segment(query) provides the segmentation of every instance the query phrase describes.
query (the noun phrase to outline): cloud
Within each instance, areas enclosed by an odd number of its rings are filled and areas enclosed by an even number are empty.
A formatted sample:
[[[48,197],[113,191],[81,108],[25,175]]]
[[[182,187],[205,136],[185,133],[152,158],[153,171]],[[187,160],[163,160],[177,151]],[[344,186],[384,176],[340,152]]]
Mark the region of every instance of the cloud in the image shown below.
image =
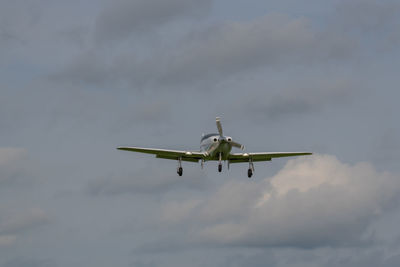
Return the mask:
[[[381,33],[388,30],[394,30],[399,22],[397,14],[400,10],[400,3],[393,1],[378,1],[380,2],[369,0],[354,0],[350,1],[345,1],[339,4],[336,9],[337,20],[342,27],[346,27],[348,29],[370,33]]]
[[[387,164],[394,163],[397,165],[400,155],[399,131],[393,128],[388,128],[390,129],[383,130],[381,136],[378,137],[371,148],[371,152],[374,156],[374,160],[382,164]],[[375,152],[379,151],[379,153]]]
[[[17,183],[23,181],[21,180],[26,180],[27,169],[28,165],[27,158],[27,152],[25,149],[17,148],[0,148],[0,185],[8,185]]]
[[[133,76],[133,82],[145,78],[158,84],[171,85],[192,83],[201,80],[220,80],[235,74],[244,73],[263,67],[290,64],[308,64],[321,60],[345,58],[354,50],[354,42],[344,36],[337,37],[329,33],[319,33],[311,26],[310,21],[305,18],[294,19],[282,14],[269,14],[247,22],[227,22],[213,26],[205,30],[191,33],[178,47],[167,54],[163,53],[142,62],[137,61],[138,65],[124,66],[133,73],[148,74],[140,77]],[[136,68],[140,66],[142,71]]]
[[[40,208],[33,208],[22,212],[13,210],[9,211],[0,208],[0,246],[10,246],[14,245],[18,238],[23,237],[27,233],[33,230],[50,222],[48,215]]]
[[[3,247],[8,247],[14,245],[16,241],[16,236],[14,235],[1,235],[0,233],[0,248]]]
[[[12,44],[19,43],[23,43],[25,40],[25,34],[36,25],[40,17],[40,5],[33,5],[30,1],[20,0],[14,1],[5,1],[0,4],[0,47],[4,44],[10,43]]]
[[[375,219],[385,214],[400,198],[400,180],[397,175],[377,172],[369,163],[358,163],[352,166],[341,162],[333,156],[325,155],[315,155],[311,157],[290,160],[282,170],[272,177],[253,182],[233,180],[225,184],[214,193],[206,198],[198,198],[181,204],[185,208],[179,209],[176,204],[166,203],[164,210],[164,222],[177,227],[182,230],[184,224],[191,225],[184,236],[189,236],[185,242],[221,246],[235,246],[268,247],[285,246],[303,248],[309,248],[329,246],[356,246],[370,243],[374,240],[368,228]],[[180,220],[173,220],[175,216]]]
[[[244,75],[263,68],[290,65],[308,65],[318,62],[348,60],[356,50],[357,44],[352,38],[343,34],[327,31],[318,31],[307,18],[294,18],[281,14],[270,14],[248,21],[219,23],[202,30],[193,30],[184,37],[171,43],[153,47],[151,53],[144,53],[145,56],[139,55],[135,50],[121,51],[113,56],[107,56],[102,49],[86,51],[61,72],[51,77],[67,81],[78,82],[82,81],[97,84],[109,81],[119,84],[128,84],[136,86],[153,85],[166,87],[220,81],[236,75]]]
[[[310,64],[321,60],[345,58],[354,50],[354,42],[344,36],[336,36],[330,33],[318,32],[307,18],[294,18],[281,14],[269,14],[247,22],[227,22],[213,26],[204,31],[194,32],[177,48],[173,54],[163,58],[157,57],[157,66],[155,58],[145,63],[144,67],[150,67],[161,84],[190,83],[198,79],[220,79],[237,73],[248,72],[263,67],[290,64]]]
[[[48,267],[57,266],[57,265],[53,260],[47,259],[34,259],[20,258],[16,258],[5,262],[6,263],[2,266],[7,267]]]
[[[118,172],[105,177],[93,179],[89,182],[86,188],[86,192],[92,195],[108,195],[131,194],[161,194],[177,188],[182,188],[198,190],[204,189],[207,185],[204,178],[200,177],[197,175],[188,175],[183,179],[173,172],[166,174],[162,170],[156,171],[151,167],[149,167],[134,173]]]
[[[399,265],[400,261],[400,255],[385,255],[384,251],[375,249],[371,251],[355,251],[350,255],[343,256],[341,255],[330,255],[324,259],[321,263],[321,265],[331,267],[341,266],[346,267],[378,266],[387,267],[394,267]]]
[[[0,233],[5,234],[16,234],[28,231],[28,230],[32,229],[49,222],[49,218],[43,210],[38,208],[34,208],[22,213],[16,214],[12,212],[7,214],[0,222]]]
[[[382,1],[364,0],[354,0],[350,1],[344,1],[337,5],[335,17],[331,19],[337,22],[331,26],[342,32],[345,31],[358,38],[363,42],[365,47],[369,47],[373,50],[365,56],[369,57],[372,54],[378,53],[380,55],[386,54],[387,52],[396,51],[400,42],[400,35],[398,29],[400,26],[400,21],[398,15],[400,11],[400,5],[397,1],[387,0]]]
[[[140,32],[149,32],[167,23],[183,17],[189,17],[201,15],[211,9],[212,0],[137,0],[133,1],[123,0],[118,0],[110,3],[98,17],[96,21],[95,38],[98,41],[106,41],[127,38],[130,34]]]
[[[241,109],[239,113],[253,114],[255,116],[267,117],[271,119],[278,119],[286,116],[290,117],[296,115],[313,112],[320,111],[332,105],[342,105],[352,101],[355,96],[360,92],[362,87],[359,81],[355,82],[353,78],[346,77],[347,75],[342,76],[338,74],[337,77],[314,77],[308,81],[303,78],[295,78],[294,76],[290,82],[285,82],[277,86],[265,85],[270,87],[268,91],[262,90],[253,94],[249,94],[245,96],[234,106]]]
[[[231,267],[240,266],[250,266],[254,267],[273,266],[277,266],[278,264],[277,258],[275,254],[270,251],[262,251],[264,252],[260,252],[253,254],[255,255],[243,255],[239,253],[238,253],[227,258],[226,261],[225,266]]]

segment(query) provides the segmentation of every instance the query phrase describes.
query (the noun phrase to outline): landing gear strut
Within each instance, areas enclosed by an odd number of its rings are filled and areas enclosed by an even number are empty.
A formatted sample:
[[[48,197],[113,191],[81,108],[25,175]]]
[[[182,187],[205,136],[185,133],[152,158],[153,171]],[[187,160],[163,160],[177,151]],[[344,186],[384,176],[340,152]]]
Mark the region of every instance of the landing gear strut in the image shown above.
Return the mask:
[[[181,158],[178,159],[179,164],[177,170],[178,175],[181,176],[182,176],[183,172],[183,170],[181,162]]]
[[[222,153],[219,153],[219,158],[218,171],[221,172],[222,170],[222,162],[221,164],[222,157]]]
[[[249,161],[249,167],[248,171],[247,175],[248,173],[248,178],[251,178],[253,174],[254,168],[254,166],[251,158]]]

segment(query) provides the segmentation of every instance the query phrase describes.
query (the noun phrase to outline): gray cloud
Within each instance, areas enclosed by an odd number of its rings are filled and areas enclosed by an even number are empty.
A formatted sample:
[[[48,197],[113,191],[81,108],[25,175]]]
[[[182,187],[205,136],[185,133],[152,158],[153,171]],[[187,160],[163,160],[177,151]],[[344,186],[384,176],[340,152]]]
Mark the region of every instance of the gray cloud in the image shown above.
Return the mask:
[[[11,211],[1,208],[0,211],[0,247],[9,247],[15,245],[18,240],[22,238],[26,237],[26,234],[50,222],[50,220],[46,213],[41,209],[37,208],[33,208],[29,210],[21,211],[17,211],[15,210]]]
[[[242,75],[263,67],[271,67],[283,64],[310,64],[327,60],[335,61],[348,58],[351,54],[356,52],[356,42],[348,36],[332,32],[318,32],[306,18],[298,18],[294,19],[282,14],[270,14],[247,22],[227,22],[212,26],[204,30],[191,32],[184,38],[171,45],[162,46],[144,58],[133,51],[128,51],[113,57],[106,57],[104,51],[86,52],[72,63],[68,68],[54,76],[63,80],[102,83],[109,81],[119,84],[130,84],[138,86],[149,85],[164,86],[172,86],[194,84],[200,81],[207,82],[221,80],[236,74]]]
[[[276,14],[270,14],[248,22],[229,22],[211,27],[205,31],[194,33],[177,49],[175,54],[163,58],[159,56],[149,61],[145,62],[144,66],[149,68],[160,84],[192,83],[197,80],[209,79],[214,80],[220,80],[234,74],[251,71],[261,67],[283,64],[309,64],[316,61],[322,60],[346,58],[354,49],[354,42],[344,36],[338,38],[329,33],[320,33],[313,28],[308,19],[302,18],[293,19],[284,15]]]
[[[399,131],[393,128],[389,128],[382,132],[382,135],[377,138],[373,147],[372,147],[374,155],[375,160],[379,162],[385,163],[389,163],[393,162],[397,163],[400,157],[400,148]],[[375,152],[379,151],[379,153]]]
[[[398,128],[399,94],[397,73],[399,52],[398,9],[387,1],[339,1],[344,5],[335,11],[336,1],[312,0],[306,4],[295,1],[240,1],[218,0],[209,14],[210,1],[160,1],[135,2],[89,1],[17,1],[0,2],[0,66],[0,139],[3,147],[0,151],[0,266],[45,266],[54,263],[46,260],[50,254],[60,265],[107,266],[113,265],[214,266],[274,265],[281,266],[398,266],[398,244],[391,240],[399,236],[398,183]],[[245,166],[232,166],[229,172],[215,173],[215,164],[209,163],[203,172],[186,165],[183,178],[175,174],[176,162],[158,160],[150,157],[144,161],[135,159],[136,155],[114,150],[115,146],[127,144],[182,149],[196,145],[201,131],[215,131],[215,115],[223,117],[225,130],[247,146],[249,150],[287,150],[308,149],[337,155],[343,162],[327,156],[294,161],[279,172],[286,159],[258,165],[255,180],[244,177]],[[363,160],[375,161],[376,170],[369,164],[352,164]],[[171,9],[180,2],[182,8]]]
[[[351,1],[344,1],[336,7],[335,18],[330,18],[336,21],[336,23],[331,25],[341,32],[346,31],[355,36],[368,47],[375,53],[386,54],[387,52],[396,50],[400,42],[400,35],[398,29],[400,26],[398,15],[400,11],[400,5],[397,1],[387,0],[382,1],[362,0],[355,0]],[[369,57],[371,55],[365,55]]]
[[[355,0],[351,1],[345,1],[338,5],[336,9],[336,14],[339,18],[338,21],[342,27],[349,29],[371,33],[375,34],[395,30],[396,26],[398,26],[398,14],[400,10],[400,5],[398,2],[387,0],[376,2],[378,1],[366,0]]]
[[[159,194],[174,190],[181,188],[199,190],[203,190],[206,188],[207,184],[203,177],[196,175],[189,175],[183,179],[175,174],[173,171],[166,174],[160,170],[156,171],[153,167],[149,166],[148,168],[144,168],[137,172],[131,173],[120,173],[102,178],[93,179],[89,183],[85,191],[92,195],[107,195],[132,194],[146,194],[148,193]]]
[[[0,148],[0,185],[4,186],[5,185],[12,185],[19,184],[23,182],[28,182],[28,178],[30,170],[29,164],[27,156],[27,152],[25,149],[17,148]]]
[[[291,117],[301,114],[320,111],[328,107],[333,106],[344,105],[352,102],[353,98],[360,93],[362,87],[359,81],[353,81],[354,78],[340,77],[338,75],[334,79],[327,77],[315,77],[311,80],[304,80],[304,77],[300,79],[293,77],[291,82],[280,87],[268,85],[268,90],[263,90],[250,95],[245,96],[234,106],[239,107],[241,112],[246,111],[246,114],[251,114],[256,117],[260,117],[272,119],[279,119],[282,117]]]
[[[50,267],[57,266],[57,265],[53,260],[47,259],[34,259],[20,258],[16,258],[6,262],[1,266],[6,267]]]
[[[400,263],[400,259],[399,255],[395,255],[387,256],[385,252],[381,250],[377,250],[367,251],[360,252],[356,251],[351,255],[342,256],[344,255],[330,256],[325,260],[323,264],[324,266],[335,267],[343,266],[344,267],[352,267],[373,266],[392,267],[396,266]]]
[[[106,41],[118,39],[124,39],[134,32],[148,32],[153,30],[157,27],[162,26],[169,22],[173,21],[178,18],[195,16],[200,15],[209,10],[211,7],[212,0],[171,0],[167,1],[159,0],[137,0],[133,1],[121,0],[116,1],[112,1],[105,10],[101,13],[96,22],[95,39],[99,41]]]
[[[37,24],[39,20],[41,15],[40,6],[43,1],[39,1],[39,4],[33,4],[32,2],[24,0],[17,0],[15,1],[3,1],[0,5],[0,47],[4,44],[10,43],[13,44],[19,44],[23,43],[27,41],[26,34]]]
[[[2,217],[0,221],[0,234],[18,234],[23,233],[30,230],[42,225],[50,222],[50,220],[46,213],[42,209],[34,208],[25,212],[19,213],[14,214],[13,212],[2,212]]]
[[[229,267],[233,267],[248,266],[258,267],[269,266],[273,267],[278,265],[278,262],[276,258],[276,255],[270,251],[265,251],[263,252],[259,252],[252,255],[243,255],[238,253],[227,258],[225,265],[225,266]]]

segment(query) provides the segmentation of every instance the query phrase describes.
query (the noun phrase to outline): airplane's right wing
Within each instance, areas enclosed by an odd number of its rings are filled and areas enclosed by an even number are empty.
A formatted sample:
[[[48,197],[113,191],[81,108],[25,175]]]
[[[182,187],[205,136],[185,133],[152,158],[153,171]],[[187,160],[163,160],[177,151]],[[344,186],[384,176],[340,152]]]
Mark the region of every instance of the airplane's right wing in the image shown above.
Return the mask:
[[[246,162],[253,161],[251,162],[264,161],[271,161],[272,158],[288,157],[295,156],[312,155],[312,153],[308,152],[258,152],[256,153],[234,153],[229,155],[228,159],[230,163],[237,163]]]
[[[119,147],[116,149],[122,150],[143,153],[152,154],[156,155],[157,158],[161,158],[165,159],[176,160],[181,159],[182,161],[186,161],[197,162],[205,157],[205,154],[201,152],[189,151],[170,150],[164,149],[151,148],[131,147]]]

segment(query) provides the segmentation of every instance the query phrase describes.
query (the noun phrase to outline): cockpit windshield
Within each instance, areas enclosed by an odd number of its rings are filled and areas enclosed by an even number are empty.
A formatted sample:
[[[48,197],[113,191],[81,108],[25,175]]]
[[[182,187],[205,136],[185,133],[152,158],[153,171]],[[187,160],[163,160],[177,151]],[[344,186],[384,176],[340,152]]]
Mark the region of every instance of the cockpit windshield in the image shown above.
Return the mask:
[[[212,136],[217,136],[220,134],[214,133],[209,133],[211,134],[207,134],[203,136],[202,135],[201,142],[206,139]]]

